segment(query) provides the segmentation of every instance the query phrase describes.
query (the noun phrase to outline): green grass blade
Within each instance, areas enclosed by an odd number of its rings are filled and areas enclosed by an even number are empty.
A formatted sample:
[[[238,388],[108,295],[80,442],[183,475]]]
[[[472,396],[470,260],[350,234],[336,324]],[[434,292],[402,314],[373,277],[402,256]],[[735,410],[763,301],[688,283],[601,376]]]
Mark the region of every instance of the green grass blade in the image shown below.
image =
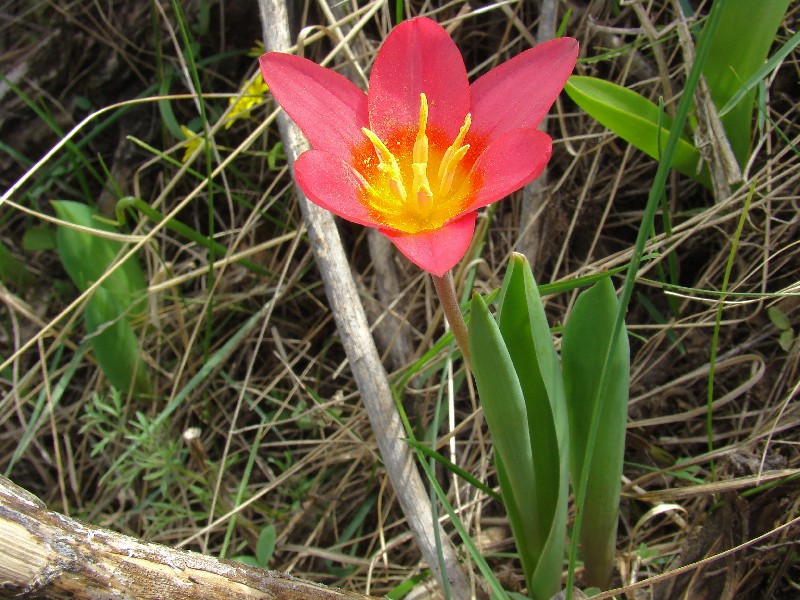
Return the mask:
[[[404,440],[413,448],[420,453],[432,459],[442,465],[446,470],[462,479],[497,501],[502,501],[501,496],[497,494],[494,490],[457,465],[453,463],[441,454],[427,445],[411,439]]]
[[[62,374],[50,392],[50,398],[46,387],[42,389],[25,427],[5,470],[4,475],[10,477],[15,466],[25,453],[30,445],[40,432],[42,426],[50,411],[55,410],[64,394],[69,388],[71,382],[82,363],[83,359],[88,348],[88,343],[84,342],[75,350],[69,362],[64,369]],[[48,369],[48,373],[54,373],[58,371],[58,366],[64,350],[64,346],[59,346],[55,351]]]
[[[730,277],[739,245],[739,241],[747,218],[751,201],[755,191],[755,182],[754,182],[745,200],[733,239],[724,274],[721,288],[722,296],[720,296],[716,312],[711,344],[711,352],[709,362],[709,374],[707,386],[707,411],[706,415],[707,443],[708,453],[712,452],[714,448],[713,441],[713,417],[714,383],[721,322],[726,298],[724,294],[728,291]],[[712,475],[714,475],[714,463],[712,462]]]
[[[508,596],[469,535],[458,514],[453,508],[429,464],[420,455],[418,462],[426,474],[436,495],[447,513],[454,527],[461,538],[471,558],[475,562],[485,579],[491,593],[492,600],[506,600]]]
[[[719,116],[724,117],[749,93],[753,90],[800,44],[800,30],[785,43],[781,47],[778,51],[749,78],[740,87],[730,98],[719,111]]]
[[[679,144],[680,132],[686,123],[693,96],[709,53],[710,45],[706,38],[698,44],[696,56],[676,111],[674,126],[671,130],[651,188],[643,217],[637,236],[631,261],[626,275],[614,324],[614,331],[622,331],[625,314],[632,294],[635,281],[649,235],[652,229],[660,198],[664,191],[672,160]],[[573,587],[579,535],[581,529],[588,481],[588,471],[584,470],[576,492],[576,513],[573,538],[570,550],[570,561],[567,585],[567,598],[571,600]],[[594,410],[590,420],[589,435],[584,463],[590,465],[599,425],[599,414]],[[724,8],[726,0],[718,0],[713,6],[704,29],[711,38],[719,21],[720,11]],[[604,360],[610,365],[615,351],[616,335]],[[605,368],[599,385],[601,393],[610,383]]]

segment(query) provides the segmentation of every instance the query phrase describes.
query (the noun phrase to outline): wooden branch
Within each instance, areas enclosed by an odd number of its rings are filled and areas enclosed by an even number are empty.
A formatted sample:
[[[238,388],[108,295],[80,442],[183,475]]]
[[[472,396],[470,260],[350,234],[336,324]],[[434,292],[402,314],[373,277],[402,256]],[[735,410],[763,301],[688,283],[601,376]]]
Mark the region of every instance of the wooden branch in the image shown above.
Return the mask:
[[[705,78],[701,76],[695,91],[695,103],[697,114],[697,121],[695,135],[695,145],[700,152],[703,159],[708,165],[714,193],[715,200],[718,204],[731,196],[731,186],[742,180],[742,173],[732,149],[711,95],[711,91],[706,83]],[[694,63],[695,53],[695,46],[681,6],[677,1],[673,0],[674,9],[677,16],[677,25],[678,39],[683,52],[685,69],[688,75]]]
[[[371,424],[380,453],[397,498],[424,559],[440,584],[447,578],[453,598],[465,599],[473,597],[470,584],[450,541],[432,517],[430,501],[409,447],[404,441],[405,434],[384,369],[369,330],[367,321],[332,214],[311,203],[298,188],[298,200],[307,228],[309,238],[341,339]],[[268,51],[287,51],[291,45],[285,0],[259,0],[265,46]],[[281,112],[278,122],[285,152],[291,167],[298,156],[309,147],[301,131]],[[436,543],[436,527],[440,538],[444,575],[441,568]]]
[[[546,167],[541,174],[523,188],[519,236],[516,249],[526,256],[536,276],[541,276],[541,267],[549,258],[546,254],[549,237],[547,233],[553,229],[554,220],[558,218],[556,211],[544,211],[542,206],[551,201],[547,169]],[[535,43],[539,44],[554,38],[557,26],[557,0],[539,0],[540,14],[539,23]],[[548,134],[548,117],[545,116],[537,129]],[[510,7],[504,6],[508,10],[507,15],[511,11]]]
[[[233,598],[281,600],[367,600],[374,597],[332,589],[283,574],[187,551],[180,551],[161,545],[141,542],[131,537],[84,523],[51,511],[36,497],[0,475],[0,597],[7,598],[20,596],[53,599],[102,600],[109,599],[164,600],[229,600]]]
[[[393,247],[390,241],[376,229],[370,228],[367,232],[368,249],[372,260],[378,302],[367,293],[365,286],[359,286],[360,293],[365,300],[363,305],[371,324],[378,323],[372,326],[374,340],[381,354],[387,356],[391,370],[399,370],[407,366],[411,361],[414,353],[411,338],[411,328],[409,322],[391,311],[385,309],[400,296],[400,287],[397,269],[392,259]],[[352,34],[353,26],[345,19],[347,12],[341,0],[328,0],[319,4],[329,21],[331,30],[335,33],[337,42],[346,38]],[[355,51],[351,52],[347,43],[343,47],[349,61],[343,66],[342,73],[351,80],[367,83],[366,77],[355,56],[368,55],[369,45],[361,30],[351,43],[356,45]],[[354,280],[359,285],[358,278],[354,274]]]

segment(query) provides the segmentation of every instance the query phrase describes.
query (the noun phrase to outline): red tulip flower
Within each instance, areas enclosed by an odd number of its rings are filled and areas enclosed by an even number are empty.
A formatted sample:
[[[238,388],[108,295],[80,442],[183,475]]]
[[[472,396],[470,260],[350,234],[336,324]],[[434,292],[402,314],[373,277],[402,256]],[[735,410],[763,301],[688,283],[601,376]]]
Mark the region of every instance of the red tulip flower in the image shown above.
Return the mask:
[[[342,76],[303,58],[272,52],[260,57],[261,72],[274,97],[305,134],[312,147],[295,161],[296,182],[312,202],[352,222],[379,229],[407,257],[424,270],[441,277],[464,256],[472,238],[478,209],[497,201],[539,176],[551,156],[552,138],[536,129],[561,91],[577,60],[578,42],[571,38],[560,38],[529,49],[477,79],[470,86],[461,54],[445,30],[429,18],[416,18],[399,24],[389,35],[377,54],[371,73],[368,95]]]

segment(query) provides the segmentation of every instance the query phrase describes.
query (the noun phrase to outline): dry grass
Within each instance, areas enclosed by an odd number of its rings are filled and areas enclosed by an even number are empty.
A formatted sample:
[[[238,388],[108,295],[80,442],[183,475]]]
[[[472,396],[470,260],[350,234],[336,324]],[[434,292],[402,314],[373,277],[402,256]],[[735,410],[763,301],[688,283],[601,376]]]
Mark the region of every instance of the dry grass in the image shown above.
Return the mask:
[[[5,2],[0,18],[2,72],[19,90],[0,84],[0,187],[8,190],[26,171],[33,174],[0,210],[0,240],[28,275],[20,285],[3,279],[0,340],[0,468],[54,509],[149,540],[217,555],[252,554],[261,528],[274,524],[279,536],[270,567],[322,582],[380,595],[420,572],[419,558],[385,476],[314,265],[284,161],[266,159],[278,141],[270,100],[226,130],[228,101],[255,72],[255,60],[245,54],[261,35],[255,3],[180,2],[194,42],[190,54],[202,64],[200,80],[213,151],[196,153],[187,169],[171,121],[203,129],[187,49],[171,4],[69,2]],[[800,342],[784,350],[766,309],[779,306],[796,332],[800,324],[798,239],[800,160],[781,135],[800,143],[797,51],[768,82],[767,117],[742,187],[716,202],[705,189],[674,175],[666,192],[675,231],[653,237],[648,250],[661,254],[645,263],[628,319],[633,345],[632,385],[617,584],[628,585],[662,573],[667,581],[627,592],[629,598],[793,598],[800,581],[797,550],[798,516]],[[476,269],[475,289],[487,292],[499,285],[510,250],[525,246],[531,229],[538,232],[535,272],[541,282],[559,281],[627,262],[657,164],[589,119],[562,95],[548,124],[556,143],[544,196],[533,214],[520,195],[496,205],[479,259],[462,267]],[[149,282],[147,316],[134,326],[154,387],[150,397],[115,397],[85,344],[80,298],[52,249],[32,250],[27,234],[54,231],[50,199],[89,201],[110,216],[120,195],[133,195],[225,246],[212,269],[208,251],[141,215],[124,229]],[[593,1],[574,5],[568,32],[581,40],[583,58],[635,41],[643,42],[600,61],[580,62],[577,72],[605,77],[673,106],[685,75],[670,2],[648,2],[643,12]],[[342,223],[341,230],[370,314],[391,343],[400,320],[420,375],[397,389],[420,438],[448,398],[439,399],[446,355],[424,356],[444,331],[430,281],[401,258],[392,257],[399,292],[382,298],[364,229]],[[474,76],[529,46],[539,11],[529,3],[410,3],[408,13],[431,15],[450,29]],[[441,472],[462,518],[510,589],[522,582],[501,505]],[[440,423],[441,449],[478,478],[494,486],[491,446],[473,390],[456,374],[453,433]],[[363,2],[359,14],[375,13],[329,60],[357,78],[391,27],[394,6]],[[292,19],[306,56],[323,60],[334,46],[331,13],[313,1],[292,3]],[[714,378],[713,451],[707,450],[706,407],[712,339],[731,242],[751,184],[755,189],[722,304]],[[147,101],[94,117],[35,174],[30,166],[82,119],[100,108],[142,95]],[[552,324],[562,321],[575,298],[568,294],[547,299]],[[666,287],[659,270],[671,252],[679,264],[679,287]],[[739,546],[739,550],[677,576],[675,569]],[[800,14],[795,6],[779,35],[782,43],[797,29]],[[265,271],[256,274],[234,261],[246,254]],[[648,41],[650,25],[663,34]]]

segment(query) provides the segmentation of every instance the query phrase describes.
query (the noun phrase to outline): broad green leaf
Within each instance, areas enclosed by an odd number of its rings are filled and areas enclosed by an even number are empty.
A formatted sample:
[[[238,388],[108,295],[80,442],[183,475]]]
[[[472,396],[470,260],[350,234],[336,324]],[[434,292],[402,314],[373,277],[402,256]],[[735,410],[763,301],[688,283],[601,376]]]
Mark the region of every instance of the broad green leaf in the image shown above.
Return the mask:
[[[771,322],[778,328],[782,330],[790,329],[791,323],[788,317],[781,309],[776,306],[772,306],[767,309],[767,314]]]
[[[661,115],[658,106],[638,93],[613,83],[597,78],[581,76],[571,76],[564,89],[572,100],[588,114],[621,138],[630,143],[653,158],[658,159],[664,148],[672,125],[671,119],[666,115]],[[709,185],[707,173],[702,171],[698,174],[697,167],[700,161],[700,153],[688,139],[681,137],[671,166],[681,173],[696,180],[705,185]]]
[[[258,561],[256,557],[251,555],[238,555],[231,558],[231,560],[253,567],[262,568]]]
[[[23,235],[22,241],[24,250],[28,252],[43,250],[56,250],[56,233],[53,228],[45,226],[35,226],[27,229]]]
[[[93,294],[86,304],[84,315],[87,333],[96,359],[103,372],[113,386],[125,394],[130,390],[140,393],[146,393],[151,389],[146,370],[142,361],[137,339],[125,314],[124,309],[117,297],[101,286]]]
[[[787,329],[782,331],[779,337],[779,344],[782,349],[786,352],[790,351],[795,339],[794,332],[792,329]]]
[[[485,417],[493,437],[493,442],[500,469],[511,468],[511,472],[501,479],[506,481],[506,485],[501,485],[502,494],[514,531],[514,535],[526,575],[533,572],[537,559],[530,550],[533,546],[529,533],[521,524],[520,514],[523,508],[527,509],[536,493],[525,399],[512,361],[497,325],[480,295],[474,293],[471,305],[471,319],[469,327],[469,342],[472,358],[472,367]]]
[[[58,254],[71,279],[81,291],[86,290],[109,269],[113,271],[87,302],[84,315],[87,333],[98,364],[113,386],[124,393],[130,390],[143,393],[150,389],[148,374],[142,362],[138,342],[127,317],[144,312],[146,285],[144,275],[138,263],[133,258],[115,266],[114,262],[124,247],[121,243],[86,231],[60,225],[56,235]],[[72,224],[100,231],[114,232],[110,227],[96,218],[98,213],[87,205],[68,201],[57,201],[52,203],[59,218]]]
[[[521,515],[522,525],[532,533],[533,551],[538,558],[534,571],[528,575],[535,598],[556,593],[560,583],[560,569],[563,561],[568,493],[568,428],[563,381],[559,362],[539,293],[529,265],[524,256],[517,254],[510,260],[499,303],[498,324],[521,385],[525,401],[536,485],[536,494]],[[513,476],[510,466],[507,474]]]
[[[263,528],[258,538],[256,550],[256,557],[259,564],[262,568],[267,568],[270,559],[275,549],[277,536],[275,527],[272,525],[268,525]]]
[[[605,360],[611,341],[618,305],[618,301],[610,279],[604,279],[579,295],[565,326],[562,342],[562,365],[570,425],[570,456],[571,474],[574,482],[580,481],[582,472],[587,467],[584,463],[590,424],[594,412],[598,411],[599,419],[598,434],[589,469],[589,476],[584,508],[584,519],[580,534],[585,567],[585,579],[587,583],[605,588],[611,573],[615,550],[622,467],[626,429],[630,371],[629,346],[626,332],[622,329],[609,365],[605,397],[598,397]]]
[[[764,64],[789,4],[789,0],[760,0],[756,3],[752,0],[727,0],[722,7],[719,24],[713,34],[708,59],[703,68],[703,74],[708,85],[716,108],[724,107],[739,91],[743,83],[747,82]],[[756,91],[754,86],[747,93],[742,94],[737,104],[732,108],[728,108],[722,122],[734,153],[740,165],[744,165],[748,156],[752,127],[752,116]]]
[[[82,292],[96,281],[111,267],[123,246],[120,242],[95,235],[90,232],[59,226],[56,237],[58,253],[62,263],[73,282]],[[134,301],[134,312],[141,312],[143,308],[143,300],[146,289],[145,277],[138,263],[132,258],[119,265],[114,265],[114,272],[105,280],[104,287],[115,295],[125,307]],[[111,227],[96,218],[99,214],[87,205],[70,201],[54,201],[52,204],[58,217],[70,223],[87,228],[105,232],[116,232]]]
[[[473,369],[486,419],[492,433],[499,481],[530,593],[535,599],[548,599],[560,590],[566,532],[566,515],[568,495],[567,424],[563,386],[559,364],[539,295],[529,266],[523,257],[515,256],[510,262],[500,295],[498,321],[492,318],[479,294],[472,297],[470,327],[470,342]]]

